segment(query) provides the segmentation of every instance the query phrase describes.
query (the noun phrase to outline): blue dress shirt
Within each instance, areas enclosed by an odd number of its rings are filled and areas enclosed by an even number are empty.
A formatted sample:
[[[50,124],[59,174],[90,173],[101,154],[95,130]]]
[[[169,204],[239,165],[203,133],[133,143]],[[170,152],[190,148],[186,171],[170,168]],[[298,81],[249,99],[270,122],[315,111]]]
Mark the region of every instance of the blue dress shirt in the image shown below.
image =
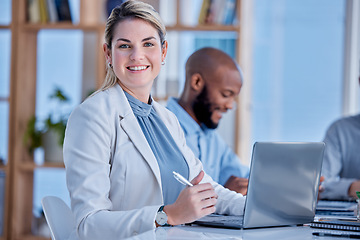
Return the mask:
[[[170,98],[167,103],[167,108],[176,115],[184,131],[187,143],[187,145],[191,148],[195,155],[197,157],[202,161],[205,172],[211,176],[213,180],[223,185],[225,184],[232,175],[239,177],[248,178],[249,174],[249,168],[241,164],[238,157],[214,129],[209,129],[204,125],[200,126],[178,103],[177,99],[173,98]]]
[[[360,114],[354,116],[346,117],[339,119],[332,124],[327,131],[324,141],[326,145],[322,169],[322,174],[325,178],[324,185],[324,190],[320,195],[321,198],[336,200],[345,200],[349,198],[348,194],[348,190],[352,182],[360,179]]]
[[[125,92],[127,98],[140,126],[157,160],[160,170],[163,195],[165,205],[171,204],[175,202],[179,194],[185,187],[174,178],[172,172],[175,171],[179,173],[187,179],[189,178],[189,169],[186,161],[165,125],[161,119],[157,114],[151,104],[144,103]]]

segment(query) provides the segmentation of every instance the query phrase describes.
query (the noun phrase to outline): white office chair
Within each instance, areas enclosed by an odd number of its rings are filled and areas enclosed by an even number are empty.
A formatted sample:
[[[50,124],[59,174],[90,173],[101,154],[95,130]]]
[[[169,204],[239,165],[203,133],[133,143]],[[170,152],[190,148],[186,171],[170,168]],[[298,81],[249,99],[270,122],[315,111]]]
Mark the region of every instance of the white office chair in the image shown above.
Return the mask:
[[[57,197],[53,196],[47,196],[42,199],[42,205],[46,220],[50,229],[51,235],[52,240],[63,240],[68,239],[71,233],[75,228],[75,221],[72,212],[66,203],[61,199]]]

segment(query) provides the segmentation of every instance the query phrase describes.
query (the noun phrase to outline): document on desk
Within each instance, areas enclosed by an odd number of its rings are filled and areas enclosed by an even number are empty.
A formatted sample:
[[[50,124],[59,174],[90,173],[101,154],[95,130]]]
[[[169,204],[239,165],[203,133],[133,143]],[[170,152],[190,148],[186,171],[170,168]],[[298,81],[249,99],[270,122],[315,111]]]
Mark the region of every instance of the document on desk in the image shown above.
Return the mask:
[[[315,220],[327,219],[342,220],[356,220],[355,209],[356,211],[356,202],[344,201],[328,201],[320,200],[317,205],[316,210]]]
[[[333,201],[322,200],[318,201],[316,209],[318,211],[340,211],[344,212],[349,211],[354,211],[356,208],[356,202],[348,201]]]
[[[320,232],[314,232],[311,234],[315,236],[332,237],[338,237],[347,238],[360,239],[360,233],[350,233],[341,231],[322,231]]]
[[[331,229],[349,231],[354,231],[359,232],[360,230],[360,222],[354,221],[333,220],[332,221],[322,220],[321,220],[319,221],[315,221],[310,224],[310,227],[317,228]]]

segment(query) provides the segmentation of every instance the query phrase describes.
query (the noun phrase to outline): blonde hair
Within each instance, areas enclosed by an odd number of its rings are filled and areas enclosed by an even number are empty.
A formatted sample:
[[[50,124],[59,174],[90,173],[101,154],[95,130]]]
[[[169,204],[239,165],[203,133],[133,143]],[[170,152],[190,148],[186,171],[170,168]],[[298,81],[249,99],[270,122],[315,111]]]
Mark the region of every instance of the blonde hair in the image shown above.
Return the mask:
[[[161,44],[163,45],[165,40],[166,31],[165,26],[160,17],[159,13],[150,5],[146,3],[140,1],[132,0],[128,0],[119,6],[115,7],[112,11],[107,21],[105,31],[105,42],[110,50],[116,25],[120,22],[126,19],[132,18],[136,18],[141,19],[149,23],[157,30],[160,37]],[[117,82],[117,77],[114,72],[111,66],[107,65],[107,73],[103,84],[97,92],[105,90],[114,86]]]

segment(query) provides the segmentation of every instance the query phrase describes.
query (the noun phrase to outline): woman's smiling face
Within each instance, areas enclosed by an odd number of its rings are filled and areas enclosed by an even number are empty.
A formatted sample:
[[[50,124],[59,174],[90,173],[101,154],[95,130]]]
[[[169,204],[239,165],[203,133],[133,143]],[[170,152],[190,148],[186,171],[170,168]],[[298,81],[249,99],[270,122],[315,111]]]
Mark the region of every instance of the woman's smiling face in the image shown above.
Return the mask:
[[[143,20],[135,18],[130,18],[119,22],[115,28],[111,49],[111,64],[113,65],[113,69],[123,89],[133,95],[141,101],[145,100],[147,102],[151,89],[154,80],[159,73],[162,61],[164,61],[167,50],[167,43],[166,41],[162,44],[157,30],[149,23]]]

